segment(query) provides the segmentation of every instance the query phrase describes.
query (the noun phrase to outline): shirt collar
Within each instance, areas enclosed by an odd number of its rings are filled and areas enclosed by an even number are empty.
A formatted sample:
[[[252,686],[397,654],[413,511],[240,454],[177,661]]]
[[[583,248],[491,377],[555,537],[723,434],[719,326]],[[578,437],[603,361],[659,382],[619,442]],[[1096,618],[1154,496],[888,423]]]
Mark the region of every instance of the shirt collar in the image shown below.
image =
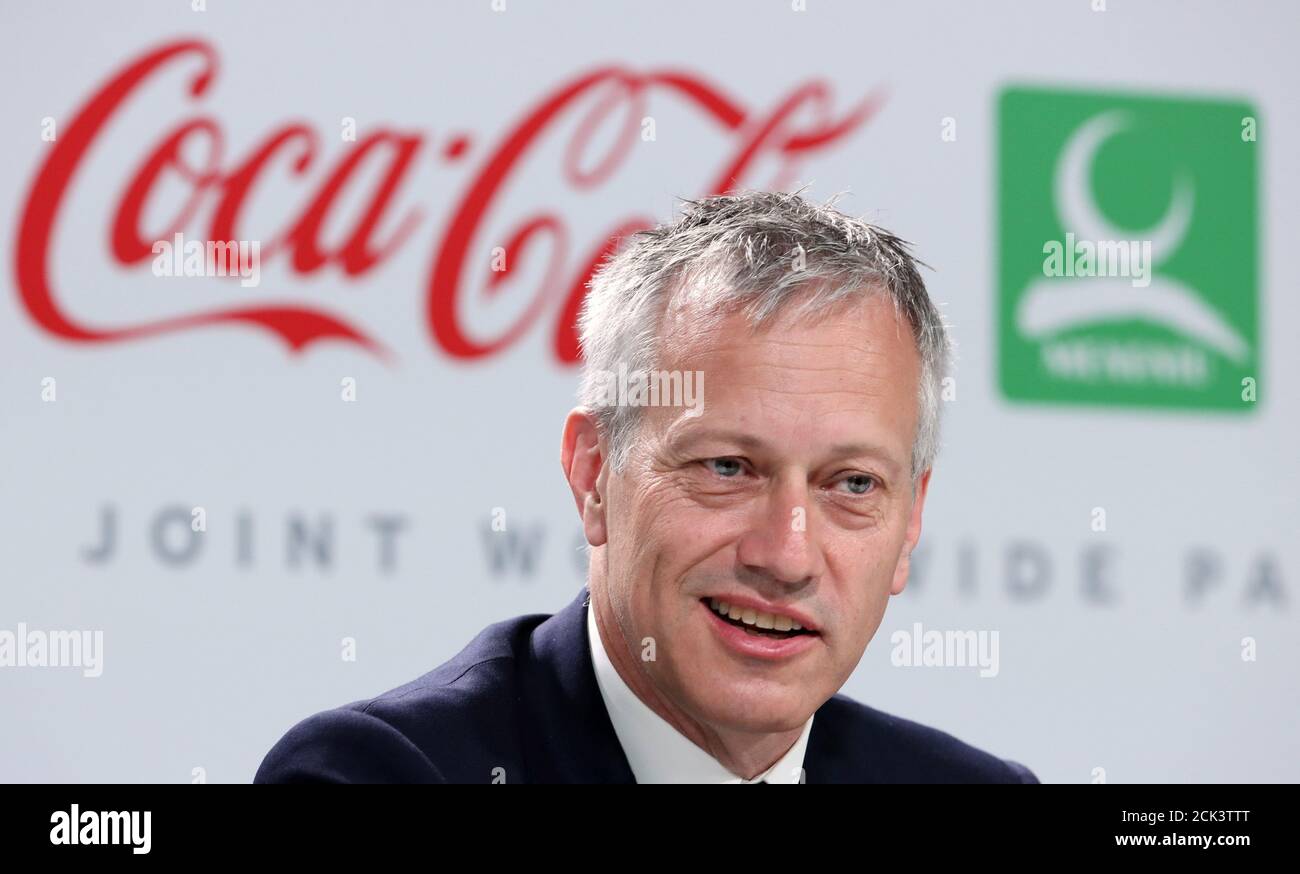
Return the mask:
[[[799,783],[813,717],[806,722],[798,739],[786,753],[766,771],[748,780],[729,771],[716,759],[683,735],[636,696],[621,677],[609,658],[594,617],[594,607],[589,601],[587,608],[587,635],[598,686],[609,716],[637,783]]]

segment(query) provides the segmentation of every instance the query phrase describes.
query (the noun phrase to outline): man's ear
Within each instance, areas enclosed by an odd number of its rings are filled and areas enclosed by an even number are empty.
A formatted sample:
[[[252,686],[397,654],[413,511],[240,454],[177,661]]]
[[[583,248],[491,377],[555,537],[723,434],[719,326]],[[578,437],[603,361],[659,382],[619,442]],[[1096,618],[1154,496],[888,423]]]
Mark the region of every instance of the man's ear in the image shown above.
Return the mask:
[[[573,493],[588,543],[593,547],[602,546],[607,541],[606,504],[601,493],[605,483],[604,468],[604,454],[594,416],[584,408],[574,408],[566,418],[562,437],[561,460],[564,473]]]
[[[925,470],[919,481],[915,491],[906,536],[890,589],[892,595],[901,594],[907,584],[910,567],[910,557],[918,542],[921,534],[923,509],[932,470]]]

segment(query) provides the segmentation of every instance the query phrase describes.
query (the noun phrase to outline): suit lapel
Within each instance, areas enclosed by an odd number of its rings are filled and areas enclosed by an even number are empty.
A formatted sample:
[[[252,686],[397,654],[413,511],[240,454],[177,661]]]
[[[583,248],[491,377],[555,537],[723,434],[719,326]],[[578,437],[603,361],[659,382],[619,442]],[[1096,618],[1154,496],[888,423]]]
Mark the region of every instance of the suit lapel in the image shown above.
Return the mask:
[[[880,753],[880,745],[863,734],[836,695],[831,697],[816,712],[805,753],[806,782],[812,784],[843,783],[878,783],[880,775],[872,758]]]
[[[522,738],[531,782],[552,783],[632,783],[636,782],[601,697],[590,655],[586,621],[588,590],[584,587],[570,604],[538,626],[530,636],[530,657],[521,661],[527,666],[519,693],[526,707]]]

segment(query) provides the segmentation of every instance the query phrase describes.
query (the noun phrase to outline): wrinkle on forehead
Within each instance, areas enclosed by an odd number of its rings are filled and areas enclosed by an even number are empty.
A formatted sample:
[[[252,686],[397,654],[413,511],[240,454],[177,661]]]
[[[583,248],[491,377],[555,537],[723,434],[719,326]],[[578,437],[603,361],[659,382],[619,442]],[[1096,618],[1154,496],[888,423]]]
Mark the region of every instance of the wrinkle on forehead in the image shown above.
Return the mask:
[[[743,314],[753,334],[780,324],[786,327],[802,327],[854,312],[871,312],[871,319],[884,316],[880,302],[888,303],[896,337],[901,338],[905,334],[915,342],[914,335],[896,300],[882,283],[854,286],[861,294],[838,295],[845,288],[825,279],[809,281],[799,288],[789,291],[779,308],[759,319],[755,308],[763,297],[760,292],[717,298],[710,296],[701,284],[701,276],[681,280],[668,297],[659,319],[658,336],[662,344],[671,339],[681,340],[695,333],[706,334],[718,331],[721,323],[738,314]]]
[[[841,369],[863,375],[891,369],[901,364],[904,371],[914,370],[919,380],[919,352],[908,328],[882,297],[872,297],[813,316],[784,312],[768,323],[753,324],[739,311],[699,314],[687,307],[666,315],[661,326],[659,368],[667,370],[688,370],[692,359],[711,357],[742,358],[746,348],[752,347],[772,356],[774,365],[817,370],[816,359],[836,357],[824,353],[842,350],[850,352],[855,361],[860,357],[868,363],[861,372],[854,368],[823,365],[821,369]],[[893,338],[881,338],[879,333],[880,321],[893,324]],[[862,330],[855,330],[852,323],[860,318]]]

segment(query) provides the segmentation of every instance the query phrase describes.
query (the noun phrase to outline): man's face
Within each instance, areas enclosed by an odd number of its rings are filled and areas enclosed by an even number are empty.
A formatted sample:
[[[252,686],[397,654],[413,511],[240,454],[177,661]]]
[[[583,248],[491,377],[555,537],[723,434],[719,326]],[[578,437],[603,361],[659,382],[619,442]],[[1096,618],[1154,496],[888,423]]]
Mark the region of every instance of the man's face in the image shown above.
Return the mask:
[[[913,497],[909,461],[918,418],[919,357],[910,329],[881,295],[858,306],[801,326],[785,316],[755,334],[739,313],[710,330],[692,327],[689,311],[667,323],[660,370],[704,373],[702,415],[690,416],[686,407],[646,407],[627,463],[619,474],[605,472],[607,586],[614,615],[632,653],[643,654],[647,637],[654,640],[654,659],[636,659],[660,693],[698,722],[739,731],[770,732],[796,729],[847,681],[880,623],[888,597],[906,584],[907,556],[917,540],[928,472]],[[746,607],[765,625],[764,611],[776,617],[774,632],[801,618],[805,633],[756,633],[743,629]],[[740,609],[740,620],[724,619],[713,607],[719,601]]]

